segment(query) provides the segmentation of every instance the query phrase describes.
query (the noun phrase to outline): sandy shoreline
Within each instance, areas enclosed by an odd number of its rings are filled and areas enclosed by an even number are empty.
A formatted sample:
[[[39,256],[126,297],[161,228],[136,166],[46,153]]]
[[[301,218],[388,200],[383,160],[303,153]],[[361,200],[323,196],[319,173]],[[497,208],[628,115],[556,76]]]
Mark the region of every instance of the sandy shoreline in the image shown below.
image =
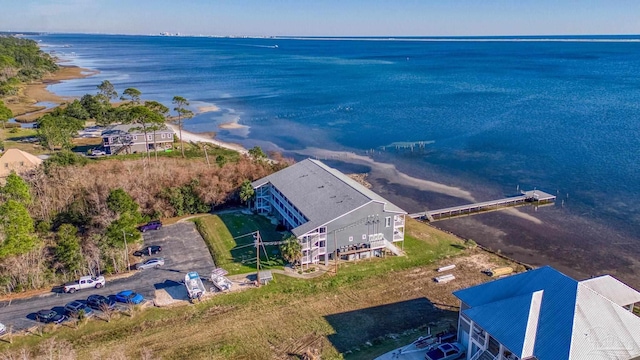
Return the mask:
[[[5,104],[13,111],[16,120],[26,122],[33,121],[52,109],[44,106],[35,105],[44,102],[53,103],[59,105],[74,98],[61,96],[50,91],[46,88],[50,85],[59,83],[63,81],[78,79],[88,77],[97,74],[98,71],[72,66],[60,65],[59,70],[46,76],[41,80],[27,84],[21,85],[17,95],[11,96],[5,98]]]
[[[208,143],[227,149],[231,150],[236,151],[242,154],[248,154],[248,150],[238,144],[229,143],[217,140],[202,134],[196,134],[182,129],[182,140],[186,142],[199,142]],[[180,132],[178,126],[170,123],[166,123],[167,126],[172,129],[178,138],[180,138]]]

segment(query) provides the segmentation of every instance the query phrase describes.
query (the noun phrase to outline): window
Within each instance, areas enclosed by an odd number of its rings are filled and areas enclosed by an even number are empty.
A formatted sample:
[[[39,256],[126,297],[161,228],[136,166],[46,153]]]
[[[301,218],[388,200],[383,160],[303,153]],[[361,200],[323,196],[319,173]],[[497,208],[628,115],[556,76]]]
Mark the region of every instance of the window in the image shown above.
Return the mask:
[[[385,220],[385,227],[390,227],[391,225],[391,217],[386,217]]]
[[[367,235],[365,234],[362,235],[362,240],[366,240],[367,239]]]
[[[161,134],[161,138],[164,139],[165,139],[165,134],[163,134],[165,133]]]
[[[349,241],[352,242],[353,240],[353,236],[349,236]]]
[[[134,141],[138,140],[137,139],[137,135],[134,135],[133,138]]]
[[[320,234],[326,233],[327,229],[326,227],[320,227],[319,229],[319,233],[322,233]]]
[[[153,136],[151,135],[147,135],[147,140],[153,140]]]
[[[24,162],[22,161],[20,161],[19,164],[21,167],[24,166]]]

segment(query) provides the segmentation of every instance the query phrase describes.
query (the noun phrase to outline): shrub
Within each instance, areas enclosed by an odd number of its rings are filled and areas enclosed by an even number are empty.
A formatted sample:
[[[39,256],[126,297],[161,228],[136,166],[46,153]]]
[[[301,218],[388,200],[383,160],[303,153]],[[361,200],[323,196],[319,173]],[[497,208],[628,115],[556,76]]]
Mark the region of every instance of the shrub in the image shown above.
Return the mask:
[[[63,150],[53,154],[49,158],[44,161],[45,172],[49,173],[49,172],[53,166],[68,166],[77,165],[81,166],[87,164],[88,160],[84,157],[73,152],[68,150]]]

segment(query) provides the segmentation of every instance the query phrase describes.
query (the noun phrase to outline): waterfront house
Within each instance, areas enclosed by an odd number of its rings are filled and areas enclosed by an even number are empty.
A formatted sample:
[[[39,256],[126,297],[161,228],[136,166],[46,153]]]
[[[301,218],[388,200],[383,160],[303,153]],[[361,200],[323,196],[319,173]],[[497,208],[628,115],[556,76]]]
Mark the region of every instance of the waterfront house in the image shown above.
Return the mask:
[[[381,255],[385,248],[398,255],[402,251],[394,245],[404,241],[405,211],[339,171],[328,166],[317,160],[307,159],[252,183],[255,193],[255,198],[251,206],[257,213],[273,215],[300,240],[302,247],[302,264],[327,263],[336,249],[339,257],[346,260],[351,260]]]
[[[560,360],[610,359],[627,360],[640,356],[640,318],[632,312],[636,303],[640,303],[640,293],[611,276],[602,276],[582,281],[577,281],[547,266],[454,292],[461,302],[458,331],[458,340],[467,351],[466,359],[479,360],[517,360],[521,359]]]
[[[14,148],[12,148],[5,151],[0,158],[0,179],[5,179],[13,170],[18,174],[23,174],[33,170],[39,166],[43,161],[39,158],[27,152]]]
[[[127,154],[157,150],[161,151],[172,148],[174,132],[163,124],[161,128],[155,131],[155,142],[154,139],[154,132],[148,130],[146,136],[146,142],[144,133],[139,125],[127,124],[111,126],[101,133],[102,141],[102,146],[104,147],[106,154],[116,154],[123,153]]]

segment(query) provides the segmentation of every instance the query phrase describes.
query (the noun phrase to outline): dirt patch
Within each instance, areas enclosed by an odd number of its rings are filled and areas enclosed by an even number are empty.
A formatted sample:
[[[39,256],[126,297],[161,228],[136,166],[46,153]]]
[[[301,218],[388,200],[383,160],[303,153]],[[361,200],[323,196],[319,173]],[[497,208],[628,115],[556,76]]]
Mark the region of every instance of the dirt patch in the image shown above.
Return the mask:
[[[347,174],[349,177],[367,188],[371,188],[372,184],[367,181],[367,178],[368,174],[366,173],[358,173],[354,174]]]

